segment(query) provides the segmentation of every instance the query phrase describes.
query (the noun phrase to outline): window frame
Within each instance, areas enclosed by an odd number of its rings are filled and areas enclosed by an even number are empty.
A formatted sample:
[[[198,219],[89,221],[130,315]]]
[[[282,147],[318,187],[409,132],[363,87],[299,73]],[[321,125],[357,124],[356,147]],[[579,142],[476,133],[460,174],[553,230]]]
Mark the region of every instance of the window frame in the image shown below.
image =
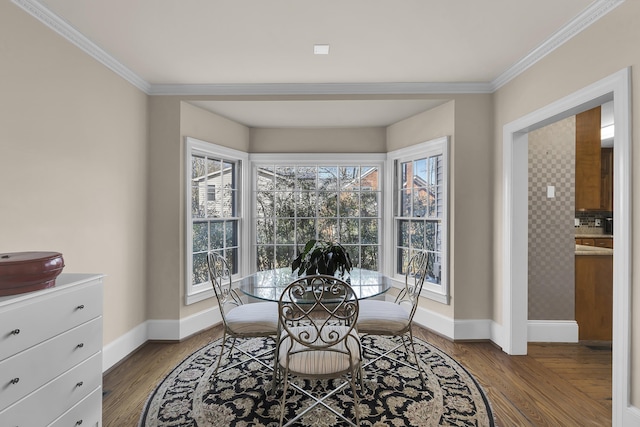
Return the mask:
[[[351,153],[298,153],[261,154],[249,154],[249,168],[251,172],[250,191],[245,191],[251,194],[251,223],[253,224],[257,217],[257,209],[255,197],[253,197],[257,168],[261,166],[277,164],[283,166],[304,166],[319,165],[352,166],[357,165],[376,166],[379,171],[380,201],[379,212],[380,218],[378,236],[380,249],[378,262],[379,268],[383,270],[387,250],[382,243],[384,234],[385,224],[386,181],[387,169],[386,154],[370,153],[357,154]],[[250,270],[254,271],[257,263],[256,242],[256,227],[252,226],[250,230],[249,242],[249,249],[250,253],[247,257],[250,263]]]
[[[191,193],[192,155],[202,155],[227,160],[237,164],[237,185],[236,214],[233,218],[238,220],[238,272],[232,276],[232,280],[239,280],[247,270],[246,254],[247,246],[247,227],[249,222],[246,218],[247,195],[250,193],[243,188],[244,183],[248,182],[248,154],[244,152],[190,137],[185,137],[184,164],[184,170],[183,177],[184,181],[185,247],[185,304],[189,305],[215,296],[211,283],[208,281],[196,284],[192,283],[193,257],[193,219],[191,209]]]
[[[398,165],[403,162],[411,161],[429,157],[435,155],[442,155],[443,176],[442,191],[443,199],[442,203],[441,236],[441,281],[440,285],[425,280],[421,294],[422,296],[447,305],[450,303],[449,268],[449,178],[449,160],[450,144],[449,137],[445,136],[427,141],[405,148],[400,149],[387,153],[388,172],[386,176],[387,182],[386,188],[390,190],[384,194],[386,201],[387,210],[385,211],[388,234],[385,235],[385,241],[394,243],[386,250],[391,250],[386,267],[387,274],[395,280],[404,282],[404,277],[397,273],[398,255],[396,250],[397,246],[399,229],[398,225],[401,217],[398,213],[398,202],[395,197],[398,174]]]

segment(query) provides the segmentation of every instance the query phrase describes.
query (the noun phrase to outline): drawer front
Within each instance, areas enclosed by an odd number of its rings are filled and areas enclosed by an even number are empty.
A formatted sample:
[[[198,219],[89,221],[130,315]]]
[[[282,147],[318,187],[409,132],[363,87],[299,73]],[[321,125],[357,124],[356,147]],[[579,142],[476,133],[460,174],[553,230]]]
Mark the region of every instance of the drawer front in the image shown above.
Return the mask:
[[[0,361],[43,341],[97,317],[102,314],[102,284],[100,279],[92,282],[21,302],[11,306],[5,311],[0,312]]]
[[[7,407],[81,362],[101,350],[102,340],[102,316],[26,350],[0,362],[0,408]]]
[[[93,392],[47,427],[75,427],[79,426],[86,427],[99,427],[102,423],[102,388],[100,387]]]
[[[102,377],[101,371],[102,363],[102,353],[98,353],[76,367],[42,387],[33,393],[0,412],[0,426],[31,427],[48,425],[101,385]]]

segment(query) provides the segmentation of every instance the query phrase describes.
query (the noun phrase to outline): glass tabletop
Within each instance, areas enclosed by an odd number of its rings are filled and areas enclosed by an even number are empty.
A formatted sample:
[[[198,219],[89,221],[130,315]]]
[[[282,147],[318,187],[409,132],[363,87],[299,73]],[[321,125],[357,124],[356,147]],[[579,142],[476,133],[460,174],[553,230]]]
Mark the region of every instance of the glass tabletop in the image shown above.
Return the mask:
[[[258,299],[270,301],[278,301],[284,289],[293,281],[298,278],[297,274],[292,273],[290,266],[277,269],[260,271],[244,278],[239,283],[239,288],[244,294]],[[349,274],[349,283],[358,299],[362,299],[369,298],[383,294],[392,287],[391,279],[379,272],[365,269],[353,268]]]

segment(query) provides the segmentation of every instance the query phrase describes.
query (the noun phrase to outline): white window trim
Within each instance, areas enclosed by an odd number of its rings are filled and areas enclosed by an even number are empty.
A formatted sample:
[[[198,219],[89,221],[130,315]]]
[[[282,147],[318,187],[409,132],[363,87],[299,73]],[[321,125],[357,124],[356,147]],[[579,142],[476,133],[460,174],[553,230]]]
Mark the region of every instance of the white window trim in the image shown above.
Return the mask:
[[[189,305],[215,296],[211,283],[207,282],[195,285],[191,283],[193,264],[191,247],[193,239],[191,209],[191,183],[189,178],[192,171],[191,158],[193,154],[200,154],[218,157],[241,162],[238,187],[238,218],[240,218],[238,231],[239,251],[239,273],[231,278],[236,280],[245,275],[248,270],[247,254],[249,239],[249,223],[246,219],[246,206],[249,206],[250,191],[245,191],[244,184],[249,182],[249,157],[247,153],[190,137],[185,137],[184,171],[183,175],[184,187],[185,237],[184,241],[185,265],[185,304]]]
[[[381,219],[379,234],[379,239],[381,251],[379,255],[379,265],[382,269],[388,250],[383,244],[383,240],[385,224],[385,197],[386,187],[385,187],[387,171],[386,166],[386,154],[368,153],[359,154],[351,153],[285,153],[269,154],[249,154],[249,168],[251,171],[252,180],[250,185],[252,190],[256,179],[255,174],[258,166],[275,164],[289,166],[299,166],[321,164],[330,164],[338,166],[350,166],[354,164],[364,164],[379,167],[381,202],[382,205],[379,210]],[[245,257],[249,258],[252,270],[256,264],[256,254],[253,248],[253,243],[256,239],[255,232],[255,227],[251,227],[249,249],[251,253]],[[257,217],[257,208],[255,205],[255,200],[251,197],[251,204],[252,220]],[[241,253],[245,254],[244,249]]]
[[[438,138],[387,153],[388,172],[385,176],[386,180],[385,187],[391,190],[383,193],[386,209],[383,216],[386,230],[384,241],[393,243],[386,251],[391,251],[383,270],[397,282],[404,283],[404,277],[395,273],[395,265],[397,261],[397,254],[394,249],[397,236],[397,225],[395,219],[394,203],[395,183],[395,163],[408,160],[412,160],[418,157],[427,157],[433,154],[442,154],[444,167],[443,180],[443,211],[442,226],[443,230],[442,243],[441,285],[437,285],[425,281],[422,291],[421,296],[446,304],[450,304],[449,283],[449,253],[448,249],[449,235],[449,153],[450,147],[449,136]]]

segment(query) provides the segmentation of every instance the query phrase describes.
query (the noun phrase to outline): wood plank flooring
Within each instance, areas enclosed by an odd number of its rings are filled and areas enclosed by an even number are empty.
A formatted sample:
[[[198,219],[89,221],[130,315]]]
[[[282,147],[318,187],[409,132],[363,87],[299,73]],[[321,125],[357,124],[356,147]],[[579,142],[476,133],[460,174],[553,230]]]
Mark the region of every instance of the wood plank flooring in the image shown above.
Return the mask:
[[[453,342],[417,326],[414,330],[416,336],[433,344],[454,358],[474,375],[485,391],[490,401],[498,426],[611,426],[611,347],[601,343],[573,344],[528,344],[528,356],[509,356],[490,342]],[[187,356],[213,339],[220,338],[222,329],[218,326],[177,343],[149,342],[104,375],[103,422],[104,427],[120,427],[137,426],[144,403],[157,384],[179,363]]]

